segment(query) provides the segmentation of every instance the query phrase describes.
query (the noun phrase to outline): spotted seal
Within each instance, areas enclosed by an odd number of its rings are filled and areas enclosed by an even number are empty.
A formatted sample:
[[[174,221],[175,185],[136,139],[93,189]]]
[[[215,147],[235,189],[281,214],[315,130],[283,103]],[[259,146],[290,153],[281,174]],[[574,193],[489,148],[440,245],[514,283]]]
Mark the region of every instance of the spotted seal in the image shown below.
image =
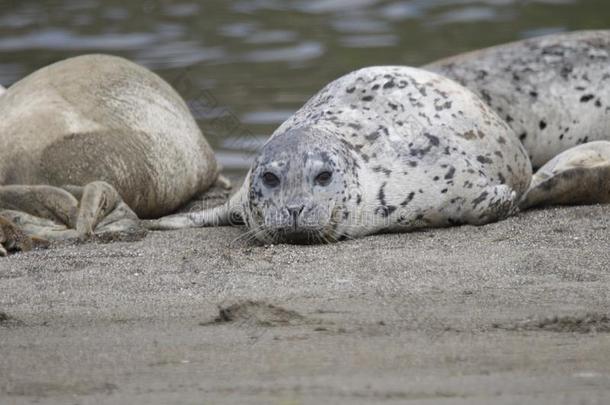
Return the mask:
[[[574,32],[545,36],[484,49],[441,60],[425,66],[424,68],[454,79],[477,94],[508,123],[525,147],[536,173],[526,197],[521,202],[522,209],[536,205],[594,203],[610,203],[610,131],[610,69],[610,30]]]
[[[607,69],[610,46],[610,31],[576,33],[533,39],[460,56],[428,65],[421,69],[399,66],[368,67],[351,73],[330,83],[278,128],[261,150],[240,189],[227,204],[210,210],[171,216],[148,222],[150,229],[171,229],[196,226],[224,225],[240,221],[246,224],[252,237],[265,242],[326,242],[378,233],[460,224],[483,224],[502,219],[532,205],[547,204],[610,202],[610,135],[607,130],[610,117],[610,74]],[[532,177],[532,167],[543,167]]]
[[[8,231],[9,221],[29,235],[53,240],[79,238],[104,234],[109,238],[124,233],[138,233],[143,231],[138,218],[153,218],[172,213],[195,195],[206,190],[217,180],[219,169],[212,151],[183,100],[173,88],[154,73],[122,58],[103,55],[87,55],[65,60],[43,68],[11,86],[0,98],[0,213],[4,230],[0,243],[17,249],[28,244],[8,240],[10,235],[21,235],[16,231]]]

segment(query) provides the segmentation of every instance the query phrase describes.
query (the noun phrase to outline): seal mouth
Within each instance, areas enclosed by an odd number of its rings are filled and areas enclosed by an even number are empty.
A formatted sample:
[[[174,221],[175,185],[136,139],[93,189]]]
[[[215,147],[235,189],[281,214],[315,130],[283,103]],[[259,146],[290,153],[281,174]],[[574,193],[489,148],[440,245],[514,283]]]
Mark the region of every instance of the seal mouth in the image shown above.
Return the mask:
[[[337,205],[333,207],[328,223],[322,224],[308,224],[310,225],[301,224],[297,225],[296,222],[289,226],[274,230],[273,235],[273,239],[278,243],[294,244],[298,245],[321,244],[330,244],[345,239],[343,235],[338,234],[336,231],[343,208],[342,206]]]
[[[279,229],[275,233],[275,240],[279,243],[303,245],[325,243],[329,242],[324,237],[320,229],[314,228],[300,228],[291,227]]]

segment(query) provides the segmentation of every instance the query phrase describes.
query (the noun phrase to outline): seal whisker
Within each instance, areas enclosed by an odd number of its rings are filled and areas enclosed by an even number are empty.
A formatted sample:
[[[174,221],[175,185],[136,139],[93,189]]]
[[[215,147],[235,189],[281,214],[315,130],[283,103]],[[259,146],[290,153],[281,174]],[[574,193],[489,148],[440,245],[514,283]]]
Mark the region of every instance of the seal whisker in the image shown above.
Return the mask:
[[[242,234],[233,239],[229,244],[230,247],[233,247],[236,243],[240,242],[249,243],[252,241],[257,239],[257,234],[263,230],[263,226],[258,226],[256,227],[248,230]]]

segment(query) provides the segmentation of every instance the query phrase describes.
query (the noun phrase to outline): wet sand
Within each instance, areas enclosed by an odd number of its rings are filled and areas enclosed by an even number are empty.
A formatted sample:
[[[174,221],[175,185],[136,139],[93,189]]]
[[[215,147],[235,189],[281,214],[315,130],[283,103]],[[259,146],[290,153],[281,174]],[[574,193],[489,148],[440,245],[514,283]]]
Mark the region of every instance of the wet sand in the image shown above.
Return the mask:
[[[467,226],[395,235],[383,235],[323,246],[259,246],[236,240],[244,231],[236,228],[199,229],[170,232],[152,232],[142,241],[65,246],[0,259],[0,403],[5,404],[319,404],[411,403],[416,404],[610,404],[610,205],[531,211],[499,223],[478,227]]]

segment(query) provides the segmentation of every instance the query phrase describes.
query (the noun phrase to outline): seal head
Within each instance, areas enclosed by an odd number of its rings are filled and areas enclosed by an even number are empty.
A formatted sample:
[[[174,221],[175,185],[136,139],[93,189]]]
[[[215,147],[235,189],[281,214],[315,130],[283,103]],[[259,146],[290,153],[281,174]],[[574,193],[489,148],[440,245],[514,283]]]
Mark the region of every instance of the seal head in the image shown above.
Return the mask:
[[[254,163],[249,178],[248,198],[245,208],[244,219],[258,240],[269,242],[310,243],[334,241],[341,238],[340,223],[348,211],[349,186],[355,183],[355,162],[349,155],[349,151],[337,138],[317,128],[302,127],[291,129],[273,137],[264,147],[261,154]]]

